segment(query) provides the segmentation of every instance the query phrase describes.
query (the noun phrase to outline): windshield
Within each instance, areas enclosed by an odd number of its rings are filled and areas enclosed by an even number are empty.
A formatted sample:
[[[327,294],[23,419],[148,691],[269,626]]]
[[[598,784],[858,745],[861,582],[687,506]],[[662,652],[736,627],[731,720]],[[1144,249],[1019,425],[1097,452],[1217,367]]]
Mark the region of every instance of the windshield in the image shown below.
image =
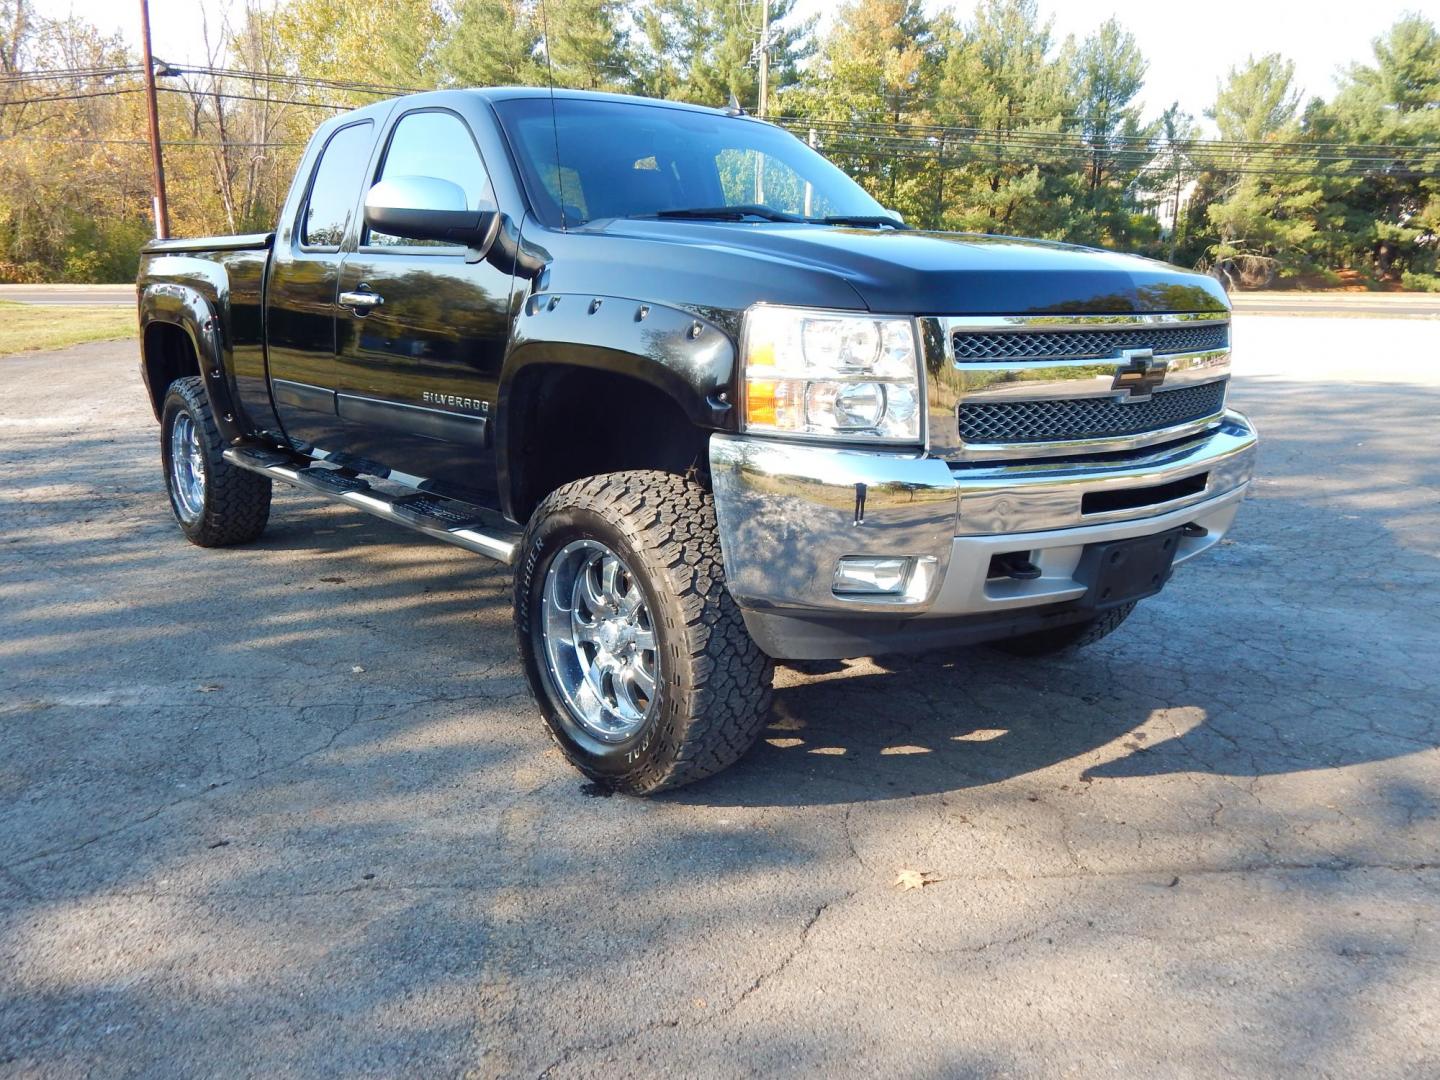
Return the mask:
[[[750,214],[780,218],[889,217],[883,208],[843,172],[785,130],[755,120],[637,102],[555,98],[555,124],[552,128],[552,102],[546,97],[496,102],[496,109],[519,158],[529,194],[540,218],[550,226],[575,225],[600,218],[677,215],[684,211],[702,211],[688,216],[741,218]],[[738,208],[727,216],[724,208]]]

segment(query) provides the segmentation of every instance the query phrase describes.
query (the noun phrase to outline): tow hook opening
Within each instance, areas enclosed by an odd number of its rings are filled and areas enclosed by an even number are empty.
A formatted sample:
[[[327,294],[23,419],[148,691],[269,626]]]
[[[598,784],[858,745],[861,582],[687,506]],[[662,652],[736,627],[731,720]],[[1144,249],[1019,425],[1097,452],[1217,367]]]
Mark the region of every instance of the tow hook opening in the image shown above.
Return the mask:
[[[1032,552],[1028,550],[1002,553],[992,556],[987,575],[988,579],[1001,579],[1006,578],[1023,581],[1036,580],[1042,576],[1042,569],[1032,561]]]

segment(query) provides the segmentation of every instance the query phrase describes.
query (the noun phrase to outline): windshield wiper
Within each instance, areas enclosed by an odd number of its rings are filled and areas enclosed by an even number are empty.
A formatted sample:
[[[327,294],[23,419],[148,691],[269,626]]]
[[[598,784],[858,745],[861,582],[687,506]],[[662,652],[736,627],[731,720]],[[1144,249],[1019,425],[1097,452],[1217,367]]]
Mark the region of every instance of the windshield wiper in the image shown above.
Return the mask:
[[[891,215],[829,215],[824,217],[804,219],[810,222],[828,225],[843,226],[883,226],[897,229],[908,229],[912,227]]]
[[[807,217],[757,204],[740,204],[740,205],[659,210],[653,214],[633,215],[639,217],[741,221],[747,218],[778,222],[839,226],[909,228],[905,223],[890,215],[831,215],[820,217]]]
[[[671,209],[657,211],[652,215],[635,215],[662,218],[729,220],[737,221],[749,218],[756,218],[769,221],[798,223],[807,221],[803,216],[788,213],[761,205],[742,204],[730,206]]]

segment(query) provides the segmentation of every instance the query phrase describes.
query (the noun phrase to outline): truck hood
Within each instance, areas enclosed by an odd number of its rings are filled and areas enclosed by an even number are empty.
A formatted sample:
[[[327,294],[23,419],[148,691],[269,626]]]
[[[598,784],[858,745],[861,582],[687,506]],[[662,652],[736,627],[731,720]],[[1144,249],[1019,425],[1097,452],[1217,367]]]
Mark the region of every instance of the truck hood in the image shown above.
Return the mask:
[[[835,276],[847,283],[867,307],[875,312],[948,315],[1137,312],[1181,312],[1228,309],[1224,291],[1213,278],[1152,260],[1066,244],[985,235],[791,224],[613,219],[587,228],[613,238],[643,242],[657,255],[665,244],[708,255],[713,265],[749,263],[749,280],[763,299],[784,303],[795,274]]]

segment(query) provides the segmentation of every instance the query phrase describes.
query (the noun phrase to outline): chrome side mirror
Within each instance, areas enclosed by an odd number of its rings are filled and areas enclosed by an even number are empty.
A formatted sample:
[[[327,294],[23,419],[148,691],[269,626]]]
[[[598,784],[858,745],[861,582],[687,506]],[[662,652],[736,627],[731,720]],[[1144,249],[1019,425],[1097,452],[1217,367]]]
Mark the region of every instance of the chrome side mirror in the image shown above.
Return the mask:
[[[470,209],[463,188],[451,181],[429,176],[409,175],[384,179],[372,186],[367,194],[364,211],[366,223],[374,230],[410,239],[448,241],[459,245],[478,246],[489,239],[498,215],[494,208]]]

